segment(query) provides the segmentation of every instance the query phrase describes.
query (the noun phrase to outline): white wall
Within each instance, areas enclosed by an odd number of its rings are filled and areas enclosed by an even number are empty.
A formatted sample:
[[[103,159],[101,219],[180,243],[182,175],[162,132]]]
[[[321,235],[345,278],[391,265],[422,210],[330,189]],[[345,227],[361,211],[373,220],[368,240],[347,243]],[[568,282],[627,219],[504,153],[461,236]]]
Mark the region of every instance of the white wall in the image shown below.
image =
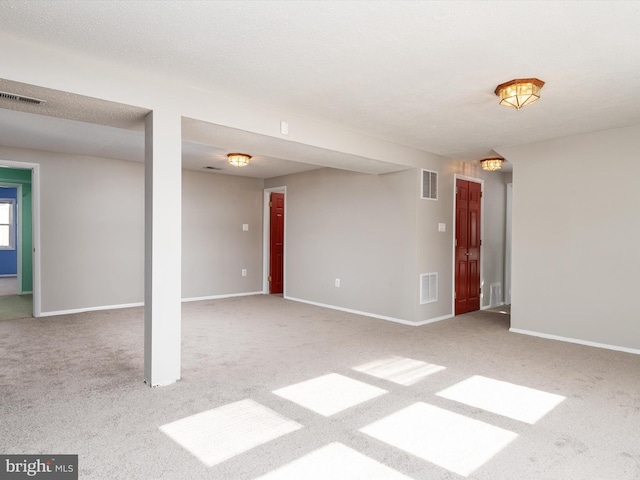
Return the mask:
[[[420,199],[421,169],[415,169],[379,176],[325,169],[266,180],[265,187],[287,186],[286,296],[294,298],[394,318],[413,323],[438,319],[452,315],[453,244],[455,233],[453,218],[454,173],[462,172],[484,178],[485,183],[483,254],[483,280],[487,287],[492,283],[504,284],[505,187],[503,174],[469,170],[468,166],[444,159],[433,159],[424,166],[439,173],[439,197],[437,201]],[[424,273],[438,273],[438,301],[421,305],[419,295],[419,276]],[[438,232],[438,223],[446,223],[446,232]],[[341,278],[341,288],[334,287],[335,278]],[[488,292],[483,301],[483,306],[489,306]]]
[[[640,190],[637,184],[640,177],[640,125],[515,147],[498,149],[514,165],[512,283],[512,328],[543,334],[631,349],[640,349],[640,326],[637,305],[640,282],[637,273],[640,269],[640,257],[635,253],[640,241]]]
[[[421,321],[452,315],[453,281],[452,245],[455,234],[455,226],[453,222],[453,194],[455,162],[444,159],[424,165],[425,169],[438,172],[438,200],[420,199],[422,175],[421,170],[417,170],[417,186],[414,194],[414,198],[417,205],[416,226],[417,235],[416,240],[416,268],[414,274],[416,320]],[[419,295],[419,276],[425,273],[438,273],[438,301],[421,305]],[[445,223],[446,232],[438,232],[438,223]]]
[[[285,294],[289,297],[405,320],[413,321],[416,297],[415,278],[415,170],[383,175],[368,175],[332,169],[321,169],[267,180],[264,187],[287,186]],[[335,288],[335,278],[341,279],[341,287]]]
[[[482,291],[482,306],[486,307],[499,305],[503,303],[505,290],[504,277],[505,244],[506,232],[506,186],[504,174],[500,172],[482,172],[482,177],[484,181],[483,202],[483,223],[482,266],[483,270]],[[490,290],[492,284],[500,284],[501,297],[493,300],[491,305]]]
[[[31,150],[0,147],[0,159],[40,164],[41,204],[41,264],[42,314],[141,303],[143,299],[144,241],[144,164],[94,157],[78,156]],[[203,173],[183,170],[183,222],[175,228],[182,228],[182,297],[187,298],[247,293],[261,290],[262,246],[262,180]],[[242,232],[242,223],[249,223],[250,232]],[[248,268],[248,277],[241,277],[241,268]]]
[[[218,295],[256,292],[262,290],[262,202],[263,180],[257,179],[183,170],[182,207],[182,298],[197,298]],[[250,230],[242,231],[242,224],[248,224]],[[241,277],[242,269],[247,269],[247,277]]]
[[[0,147],[0,158],[7,160],[40,163],[41,209],[41,308],[43,313],[89,308],[108,305],[118,305],[142,302],[143,293],[144,243],[144,170],[142,164],[94,157],[67,155],[41,151]]]
[[[182,195],[182,295],[184,299],[255,292],[262,290],[262,187],[287,185],[287,294],[291,297],[414,322],[451,315],[453,216],[453,173],[460,169],[444,159],[426,165],[440,173],[438,202],[419,199],[421,170],[411,169],[399,173],[377,176],[330,169],[323,169],[264,181],[255,179],[183,170]],[[144,166],[140,163],[0,147],[0,158],[41,164],[42,312],[47,313],[143,302],[144,190]],[[502,282],[503,224],[493,221],[503,213],[499,174],[485,177],[485,282]],[[419,273],[439,272],[439,300],[434,304],[419,305]],[[447,223],[446,233],[437,232],[437,223]],[[334,287],[335,278],[341,278],[341,288]],[[242,223],[249,224],[249,232],[242,232]],[[247,277],[241,277],[241,269],[247,268]]]

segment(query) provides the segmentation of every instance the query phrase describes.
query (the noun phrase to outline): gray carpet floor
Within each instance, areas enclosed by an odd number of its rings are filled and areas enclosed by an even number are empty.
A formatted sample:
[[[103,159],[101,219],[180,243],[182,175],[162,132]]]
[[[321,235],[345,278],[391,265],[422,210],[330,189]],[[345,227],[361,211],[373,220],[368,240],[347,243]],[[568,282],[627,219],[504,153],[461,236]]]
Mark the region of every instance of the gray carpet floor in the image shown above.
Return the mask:
[[[182,379],[174,385],[152,389],[143,384],[143,310],[139,308],[0,322],[0,454],[50,453],[79,455],[80,479],[242,479],[373,478],[519,480],[529,479],[640,480],[640,360],[639,356],[508,333],[509,316],[495,311],[476,312],[422,327],[410,327],[266,296],[255,296],[183,304]]]
[[[23,295],[14,295],[0,296],[0,321],[9,320],[21,319],[29,317],[32,317],[33,311],[33,296],[30,294],[25,294]]]

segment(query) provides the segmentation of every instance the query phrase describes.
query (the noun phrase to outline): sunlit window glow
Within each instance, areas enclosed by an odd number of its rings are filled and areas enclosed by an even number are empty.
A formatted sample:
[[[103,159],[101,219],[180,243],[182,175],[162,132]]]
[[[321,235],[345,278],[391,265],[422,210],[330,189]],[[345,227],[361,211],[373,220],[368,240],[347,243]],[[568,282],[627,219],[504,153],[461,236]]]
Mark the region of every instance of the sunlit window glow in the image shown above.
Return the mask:
[[[335,373],[332,373],[273,391],[274,394],[291,401],[322,415],[327,417],[374,398],[387,393],[387,391]]]
[[[363,428],[360,431],[379,440],[460,475],[468,476],[498,453],[517,437],[516,433],[487,424],[425,403],[420,402],[411,405]]]
[[[444,370],[446,367],[431,364],[421,361],[396,356],[392,356],[355,367],[353,369],[360,372],[406,386],[410,386],[415,384],[424,378],[434,373]]]
[[[534,424],[563,401],[566,397],[506,382],[479,376],[474,376],[437,393],[438,396],[449,399],[530,424]]]
[[[161,426],[160,430],[166,434],[206,465],[213,466],[262,444],[302,428],[300,424],[286,418],[251,399],[247,399],[193,415],[171,423]]]
[[[338,442],[334,442],[318,449],[302,457],[260,477],[255,480],[327,480],[331,479],[342,480],[360,479],[373,480],[411,480],[410,478],[389,467],[374,460]]]

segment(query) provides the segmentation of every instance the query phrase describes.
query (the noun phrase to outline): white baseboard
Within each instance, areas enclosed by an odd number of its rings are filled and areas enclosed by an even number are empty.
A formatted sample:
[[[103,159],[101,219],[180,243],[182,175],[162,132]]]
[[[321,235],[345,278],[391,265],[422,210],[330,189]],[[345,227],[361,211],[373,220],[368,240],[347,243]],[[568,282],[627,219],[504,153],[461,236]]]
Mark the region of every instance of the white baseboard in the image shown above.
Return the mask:
[[[495,305],[481,306],[481,309],[479,310],[485,310],[495,308],[502,306],[503,306],[506,304],[503,302],[500,303]]]
[[[17,274],[0,274],[0,278],[6,278],[13,277],[17,277]]]
[[[117,305],[110,305],[64,310],[57,311],[41,312],[41,317],[72,314],[93,311],[98,311],[128,308],[139,307],[144,306],[144,302],[138,302],[134,303]],[[212,296],[187,298],[181,300],[181,302],[188,302],[204,300],[228,298],[231,297],[245,296],[262,294],[264,292],[250,292],[231,294],[216,295]]]
[[[183,303],[188,302],[200,301],[205,300],[211,300],[227,298],[236,297],[256,295],[261,295],[264,293],[261,291],[257,291],[255,292],[248,292],[229,294],[215,295],[211,296],[197,297],[183,298],[182,301]]]
[[[316,302],[287,296],[285,299],[289,300],[321,307],[345,312],[374,318],[410,326],[420,326],[448,319],[453,317],[453,315],[447,315],[440,317],[425,320],[417,322],[413,322],[393,317],[385,316],[362,311]]]
[[[93,311],[97,311],[117,309],[130,308],[144,306],[144,302],[137,302],[135,303],[126,304],[89,307],[57,311],[41,312],[40,316],[43,317],[72,314]]]
[[[531,331],[513,328],[510,328],[509,331],[515,333],[533,336],[548,339],[583,345],[593,347],[611,350],[640,355],[640,350],[631,348],[594,342],[584,340],[565,337],[547,334]]]

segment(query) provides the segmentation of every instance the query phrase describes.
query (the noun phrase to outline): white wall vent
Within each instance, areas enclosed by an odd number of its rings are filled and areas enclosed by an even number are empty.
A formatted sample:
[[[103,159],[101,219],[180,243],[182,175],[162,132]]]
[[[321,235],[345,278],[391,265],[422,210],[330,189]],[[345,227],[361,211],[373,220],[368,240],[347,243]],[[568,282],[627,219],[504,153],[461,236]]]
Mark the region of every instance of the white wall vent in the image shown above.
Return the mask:
[[[493,307],[503,304],[502,295],[501,283],[495,283],[490,285],[490,306]]]
[[[425,199],[438,200],[438,172],[422,169],[422,179],[421,198]]]
[[[428,273],[426,274],[420,274],[420,303],[423,304],[435,302],[438,300],[438,273]]]

